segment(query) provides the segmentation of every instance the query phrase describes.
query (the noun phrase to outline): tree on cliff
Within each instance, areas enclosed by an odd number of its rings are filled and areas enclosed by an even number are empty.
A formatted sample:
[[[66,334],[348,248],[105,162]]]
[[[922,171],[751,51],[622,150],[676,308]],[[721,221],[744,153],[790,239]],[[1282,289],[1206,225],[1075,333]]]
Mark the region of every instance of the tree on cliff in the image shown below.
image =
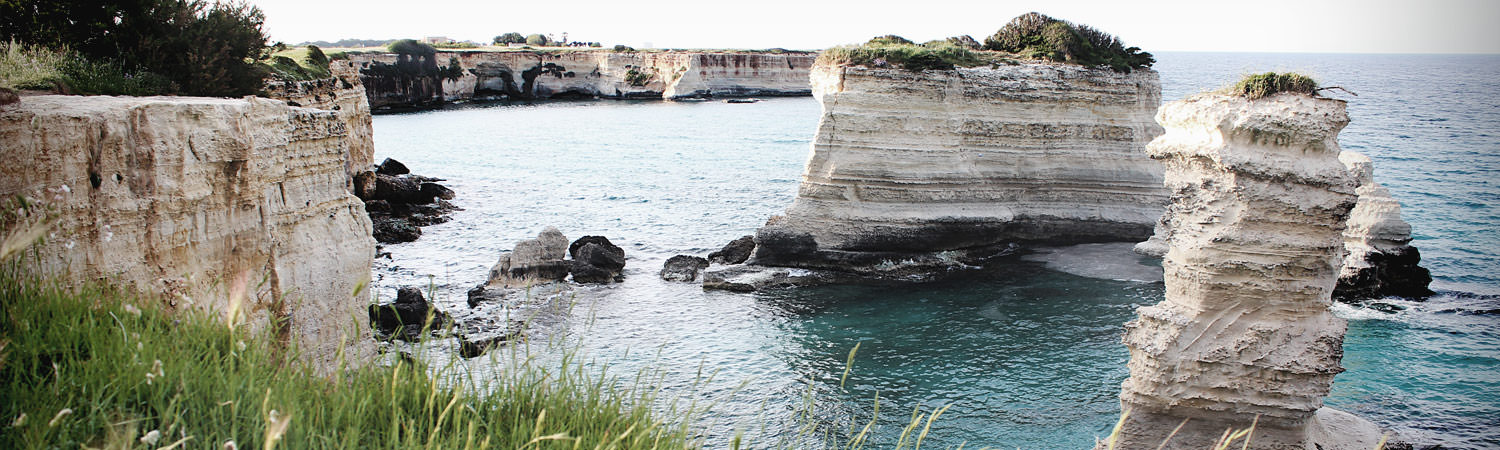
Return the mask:
[[[268,40],[263,31],[264,15],[257,7],[241,2],[207,2],[203,0],[124,0],[108,2],[93,0],[0,0],[0,38],[57,48],[68,47],[91,59],[112,61],[128,72],[145,72],[168,78],[182,95],[239,96],[253,94],[260,90],[268,72],[253,62],[262,58]]]
[[[514,43],[526,43],[526,37],[516,32],[509,32],[495,37],[493,42],[497,45],[504,45]]]
[[[545,36],[541,34],[532,34],[527,36],[525,40],[526,44],[530,45],[539,46],[544,46],[549,44],[550,40]]]

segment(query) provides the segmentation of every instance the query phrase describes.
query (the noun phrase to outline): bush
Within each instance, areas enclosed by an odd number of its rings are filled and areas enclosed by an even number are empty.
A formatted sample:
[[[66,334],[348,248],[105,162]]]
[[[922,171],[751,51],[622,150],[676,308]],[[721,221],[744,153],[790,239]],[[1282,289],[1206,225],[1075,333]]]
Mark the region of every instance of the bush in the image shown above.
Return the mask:
[[[1319,89],[1318,83],[1313,79],[1307,76],[1295,73],[1283,73],[1268,72],[1260,74],[1247,75],[1238,82],[1220,91],[1232,95],[1242,96],[1252,100],[1284,92],[1290,92],[1314,95]]]
[[[389,52],[401,55],[428,57],[435,55],[436,50],[433,46],[411,39],[403,39],[392,42],[386,46]]]
[[[625,79],[630,85],[639,87],[647,85],[653,77],[653,73],[648,71],[641,71],[634,68],[630,68],[625,75]]]
[[[865,45],[869,46],[874,45],[912,45],[914,42],[903,37],[895,35],[884,35],[875,37],[866,42]]]
[[[532,34],[525,37],[525,44],[536,46],[545,46],[550,43],[549,39],[545,36],[541,34]]]
[[[1033,12],[1017,16],[984,42],[984,49],[1018,54],[1025,57],[1078,64],[1093,67],[1107,67],[1121,72],[1150,67],[1155,61],[1151,54],[1143,52],[1137,47],[1125,47],[1121,41],[1113,36],[1085,25],[1077,25]]]
[[[496,45],[505,45],[513,43],[526,43],[526,37],[516,32],[509,32],[495,37],[493,41]]]
[[[138,70],[127,70],[120,63],[109,60],[94,61],[65,48],[58,50],[49,49],[39,46],[27,46],[14,41],[0,43],[0,87],[19,89],[52,90],[56,89],[65,93],[105,95],[129,95],[142,96],[167,94],[176,90],[172,81],[160,75]]]
[[[53,0],[49,1],[0,1],[0,39],[13,40],[53,48],[69,48],[94,61],[109,61],[126,73],[149,72],[171,79],[183,95],[238,96],[252,94],[260,90],[267,71],[253,62],[267,45],[262,28],[265,17],[257,7],[237,2],[209,4],[203,0],[124,0],[109,2],[90,0]]]
[[[618,45],[615,45],[612,50],[615,52],[632,52],[637,51],[632,47],[627,46],[622,44]]]
[[[950,37],[945,40],[948,44],[973,50],[980,50],[982,45],[971,36],[967,35],[963,35],[959,36]]]
[[[64,79],[63,69],[70,59],[70,52],[66,50],[53,50],[38,46],[29,46],[13,41],[0,42],[0,88],[23,89],[52,89],[55,82]]]

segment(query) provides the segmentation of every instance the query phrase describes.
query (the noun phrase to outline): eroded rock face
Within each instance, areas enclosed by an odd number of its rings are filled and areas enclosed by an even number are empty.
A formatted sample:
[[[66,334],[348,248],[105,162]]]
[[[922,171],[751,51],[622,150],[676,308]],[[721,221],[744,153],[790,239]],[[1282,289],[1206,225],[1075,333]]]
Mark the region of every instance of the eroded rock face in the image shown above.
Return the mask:
[[[348,156],[345,169],[352,177],[364,171],[373,164],[373,128],[369,100],[355,64],[347,60],[339,60],[330,62],[330,70],[333,76],[325,79],[302,81],[270,82],[265,86],[268,97],[286,101],[295,106],[334,111],[345,125],[346,133],[345,138],[348,142]]]
[[[1145,156],[1144,145],[1161,131],[1152,118],[1161,97],[1156,73],[1145,69],[1127,74],[1056,64],[1021,65],[913,73],[905,70],[826,66],[813,68],[814,94],[823,105],[823,114],[797,197],[784,216],[757,232],[753,263],[810,267],[837,267],[889,259],[880,253],[903,255],[1000,247],[1014,241],[1060,241],[1139,240],[1148,236],[1168,196],[1161,183],[1161,166]]]
[[[1428,270],[1419,266],[1420,254],[1411,244],[1411,226],[1401,218],[1401,207],[1386,188],[1375,181],[1373,164],[1366,155],[1345,150],[1339,158],[1359,182],[1357,202],[1351,213],[1343,235],[1346,252],[1334,297],[1347,301],[1394,296],[1419,298],[1434,294],[1428,287],[1431,277]]]
[[[367,83],[371,105],[377,108],[419,106],[432,102],[447,102],[483,98],[539,99],[577,97],[626,98],[666,98],[809,95],[808,73],[816,58],[816,53],[800,52],[764,53],[728,52],[619,52],[597,50],[539,53],[526,51],[496,52],[439,51],[432,59],[439,64],[459,63],[459,77],[451,80],[441,80],[441,86],[415,85],[391,82],[385,76]],[[350,56],[352,62],[364,70],[382,64],[397,65],[397,54],[358,54]]]
[[[512,287],[525,286],[537,283],[564,280],[569,274],[572,265],[563,259],[567,256],[569,241],[556,227],[546,227],[536,238],[519,241],[511,252],[502,253],[496,265],[491,270],[486,285],[496,287]]]
[[[1251,448],[1372,448],[1379,437],[1363,431],[1331,430],[1326,420],[1353,417],[1321,407],[1339,367],[1346,322],[1330,314],[1330,298],[1342,259],[1344,225],[1355,202],[1356,180],[1339,161],[1338,133],[1348,122],[1344,102],[1286,93],[1257,100],[1207,94],[1164,105],[1156,117],[1167,131],[1148,146],[1151,157],[1164,162],[1166,184],[1171,191],[1169,249],[1163,261],[1166,290],[1164,302],[1138,309],[1139,318],[1126,325],[1125,343],[1130,350],[1130,377],[1122,384],[1122,406],[1130,411],[1120,448],[1156,448],[1184,418],[1191,419],[1165,448],[1206,448],[1228,428],[1245,429],[1259,417]]]
[[[160,293],[178,308],[197,308],[222,314],[231,310],[227,291],[243,274],[249,297],[238,308],[253,327],[265,327],[277,320],[286,320],[287,335],[298,340],[305,357],[326,363],[338,353],[340,342],[365,343],[347,353],[356,360],[368,351],[368,326],[358,319],[369,301],[368,291],[355,288],[367,282],[374,251],[370,220],[347,186],[348,126],[332,112],[287,106],[284,102],[256,98],[226,99],[180,97],[32,96],[19,104],[0,108],[0,151],[8,162],[0,167],[0,196],[24,195],[43,200],[59,214],[54,236],[38,247],[34,270],[78,282],[107,278],[143,292]]]

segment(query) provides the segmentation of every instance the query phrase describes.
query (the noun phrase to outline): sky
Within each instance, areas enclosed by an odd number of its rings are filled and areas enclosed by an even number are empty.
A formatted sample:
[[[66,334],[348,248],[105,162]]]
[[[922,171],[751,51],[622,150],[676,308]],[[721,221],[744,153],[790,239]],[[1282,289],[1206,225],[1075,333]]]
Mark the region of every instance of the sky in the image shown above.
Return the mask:
[[[438,36],[486,43],[503,32],[568,34],[568,39],[654,48],[762,48],[815,49],[861,42],[877,35],[896,34],[917,42],[967,34],[981,41],[1015,16],[1032,11],[1097,28],[1148,51],[1285,52],[1314,53],[1500,53],[1500,0],[1265,0],[1243,1],[1201,0],[1053,0],[1047,1],[847,0],[833,3],[814,0],[759,0],[735,2],[708,0],[559,0],[520,2],[489,0],[249,0],[264,11],[270,40],[293,44],[315,40],[417,38]]]

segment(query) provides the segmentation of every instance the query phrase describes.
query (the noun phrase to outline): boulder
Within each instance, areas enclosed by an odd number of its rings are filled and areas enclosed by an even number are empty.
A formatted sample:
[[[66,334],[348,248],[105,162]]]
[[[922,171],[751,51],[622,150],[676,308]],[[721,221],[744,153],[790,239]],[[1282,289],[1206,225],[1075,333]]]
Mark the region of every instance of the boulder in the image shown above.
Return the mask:
[[[417,227],[402,219],[389,217],[373,217],[373,235],[378,242],[383,243],[394,243],[411,242],[417,240],[421,235],[421,230]]]
[[[431,316],[431,323],[424,326],[430,330],[440,328],[447,320],[445,315],[431,307],[416,287],[402,287],[398,291],[396,300],[392,304],[380,305],[370,305],[368,309],[371,326],[384,335],[409,340],[417,339],[427,320]]]
[[[679,281],[690,282],[696,280],[701,272],[709,266],[709,260],[701,257],[686,255],[677,255],[668,259],[664,264],[663,268],[660,273],[661,278],[668,281]]]
[[[367,202],[373,200],[376,194],[376,173],[369,171],[365,171],[357,174],[353,177],[354,193],[357,198]]]
[[[626,262],[622,252],[616,252],[598,243],[588,243],[579,248],[573,255],[574,261],[579,262],[617,273],[625,266]],[[616,246],[614,250],[619,250]]]
[[[391,176],[408,174],[410,171],[406,166],[398,161],[391,158],[386,158],[378,167],[376,173],[384,175],[391,175]]]
[[[616,274],[608,270],[575,260],[571,262],[571,272],[574,282],[579,283],[608,283],[614,281]]]
[[[15,91],[8,88],[0,88],[0,105],[6,105],[20,102],[20,97]]]
[[[376,174],[374,199],[384,200],[394,203],[427,203],[431,199],[424,200],[419,183],[412,179],[384,174]]]
[[[622,261],[624,259],[625,253],[623,249],[615,245],[607,238],[603,236],[583,236],[569,245],[567,250],[569,255],[575,259],[578,259],[577,252],[585,245],[591,243],[599,244],[609,251],[619,256]]]
[[[732,241],[726,245],[721,250],[708,254],[708,261],[720,264],[737,264],[744,263],[751,255],[755,248],[754,236],[750,235],[746,235]]]
[[[446,187],[436,183],[430,182],[422,182],[418,185],[421,196],[429,200],[423,203],[431,202],[434,199],[452,200],[455,196],[455,192]]]

